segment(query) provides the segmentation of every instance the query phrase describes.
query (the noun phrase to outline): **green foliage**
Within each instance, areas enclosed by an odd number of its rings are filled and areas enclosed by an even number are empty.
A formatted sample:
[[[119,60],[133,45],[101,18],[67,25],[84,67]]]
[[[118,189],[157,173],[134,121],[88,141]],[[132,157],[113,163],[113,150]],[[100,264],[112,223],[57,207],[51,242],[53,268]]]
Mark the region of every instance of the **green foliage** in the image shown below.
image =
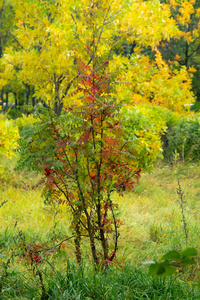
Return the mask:
[[[191,111],[200,111],[200,101],[196,101],[191,107]]]
[[[22,117],[22,113],[19,109],[15,108],[10,108],[12,109],[9,109],[7,113],[7,117],[10,119],[16,119]]]
[[[168,143],[168,145],[164,153],[165,158],[169,160],[173,158],[173,153],[178,153],[179,157],[184,161],[196,161],[200,159],[200,126],[199,119],[198,117],[195,117],[191,118],[182,118],[179,123],[170,130],[167,135]]]
[[[144,113],[151,118],[152,125],[153,123],[157,128],[158,131],[160,126],[160,131],[162,135],[167,129],[167,128],[175,126],[179,122],[180,118],[180,116],[172,111],[166,108],[161,106],[150,105],[140,106],[139,105],[139,110]]]
[[[123,106],[120,112],[123,119],[124,135],[128,137],[128,142],[133,154],[131,163],[136,167],[140,167],[145,170],[151,169],[153,163],[157,158],[162,156],[161,136],[165,131],[167,124],[174,124],[177,120],[177,116],[165,108],[152,106]],[[22,158],[19,163],[19,168],[28,167],[39,170],[34,163],[35,159],[40,156],[40,143],[42,140],[41,149],[47,146],[44,151],[49,151],[51,143],[47,142],[42,135],[49,130],[49,126],[50,122],[48,118],[48,114],[46,109],[40,109],[41,113],[34,117],[30,115],[27,117],[23,115],[23,118],[19,118],[15,121],[22,135],[20,142],[20,153],[22,153]],[[71,125],[78,121],[78,119],[72,119],[72,115],[70,114],[63,113],[59,119],[58,126],[61,126],[70,132]],[[32,135],[33,140],[37,141],[39,133],[42,137],[37,142],[31,144],[31,146],[35,145],[38,152],[32,151],[27,147],[29,140],[27,137]],[[52,120],[56,120],[55,114]],[[42,118],[43,123],[38,121]],[[28,156],[30,160],[24,159]],[[81,134],[77,133],[79,138]],[[42,117],[46,115],[46,119]],[[79,127],[78,122],[76,127]],[[49,154],[51,153],[47,152],[45,153]]]
[[[18,146],[17,141],[19,135],[17,126],[15,125],[13,121],[10,121],[6,119],[3,115],[0,115],[0,156],[5,155],[9,157],[13,155],[15,155],[14,154],[13,150]]]
[[[142,106],[128,106],[124,106],[121,111],[124,118],[123,124],[125,129],[125,132],[128,137],[128,142],[134,154],[132,159],[132,163],[136,165],[141,167],[142,169],[147,170],[151,168],[158,157],[162,157],[161,136],[164,131],[166,126],[164,121],[157,111],[153,108]],[[157,120],[157,122],[154,121]]]
[[[34,124],[39,121],[39,117],[38,119],[35,115],[30,115],[26,116],[24,113],[21,117],[16,119],[14,123],[16,124],[18,128],[20,133],[24,131],[22,130],[27,130],[30,125],[30,127]]]
[[[4,185],[9,184],[16,187],[19,186],[26,186],[26,187],[30,185],[30,177],[28,181],[27,179],[28,175],[25,169],[24,171],[20,173],[14,171],[15,166],[18,159],[21,153],[16,154],[16,150],[18,146],[18,140],[22,134],[22,132],[27,130],[31,125],[38,121],[34,116],[30,115],[27,118],[25,115],[15,120],[10,120],[6,118],[7,116],[0,115],[0,182]],[[35,177],[35,173],[34,175],[33,172],[31,176]],[[12,156],[12,162],[10,159]]]
[[[130,106],[123,107],[121,111],[125,119],[124,124],[126,130],[129,134],[132,139],[132,146],[134,147],[137,154],[137,158],[140,165],[144,170],[150,169],[153,165],[157,158],[163,158],[163,150],[164,152],[164,157],[166,154],[166,148],[168,144],[168,132],[175,126],[180,123],[181,117],[180,116],[166,108],[161,106],[149,105],[142,105],[132,106],[128,105]]]
[[[180,252],[173,250],[163,255],[160,262],[154,261],[148,261],[141,264],[146,265],[150,264],[148,276],[152,276],[165,277],[170,276],[175,274],[177,269],[180,269],[181,264],[182,265],[191,265],[196,264],[194,257],[197,256],[197,250],[194,248],[188,248]],[[196,284],[196,286],[199,287],[199,283]]]
[[[191,289],[187,289],[187,295],[183,292],[181,284],[177,281],[149,278],[141,270],[135,268],[131,265],[126,266],[121,270],[111,267],[104,273],[93,274],[89,275],[84,269],[82,270],[75,269],[72,265],[68,265],[67,273],[64,280],[63,274],[57,272],[56,277],[52,282],[51,288],[50,290],[54,299],[63,299],[67,296],[73,299],[80,297],[80,299],[120,299],[141,299],[145,298],[150,299],[165,299],[170,296],[174,299],[184,299],[184,297],[190,297]],[[198,295],[195,291],[191,292]]]
[[[163,256],[162,257],[160,262],[155,261],[151,261],[142,263],[143,265],[150,264],[148,276],[153,276],[164,277],[174,275],[180,267],[182,265],[190,265],[197,264],[193,257],[197,256],[197,250],[194,248],[187,248],[186,249],[180,252],[173,250],[169,252]],[[181,221],[183,224],[183,229],[185,236],[185,241],[186,247],[187,247],[188,243],[188,230],[187,226],[188,226],[186,219],[185,212],[185,208],[187,203],[184,198],[184,192],[183,192],[179,181],[178,180],[178,185],[177,194],[179,199],[178,200],[181,210],[182,217]],[[195,285],[199,288],[199,283]]]

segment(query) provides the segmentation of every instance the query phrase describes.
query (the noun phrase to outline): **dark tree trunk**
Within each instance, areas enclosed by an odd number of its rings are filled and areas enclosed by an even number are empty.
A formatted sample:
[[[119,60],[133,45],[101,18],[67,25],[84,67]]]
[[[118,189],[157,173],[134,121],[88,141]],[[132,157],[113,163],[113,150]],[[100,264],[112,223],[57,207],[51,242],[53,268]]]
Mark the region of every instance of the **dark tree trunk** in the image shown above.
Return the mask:
[[[34,96],[32,96],[32,106],[35,107],[36,103],[36,97]]]
[[[0,35],[0,59],[2,57],[3,53],[2,41],[2,37]]]
[[[26,85],[26,105],[29,105],[29,100],[31,89],[30,90],[30,85]]]
[[[189,47],[188,43],[186,43],[185,54],[185,65],[188,70],[189,53]]]
[[[7,112],[8,109],[8,97],[9,99],[8,95],[9,97],[9,92],[7,90],[6,95],[6,107],[5,108]]]
[[[54,111],[58,116],[60,116],[62,109],[63,105],[62,100],[60,96],[59,87],[60,82],[58,78],[57,77],[56,72],[54,75],[54,81],[56,96],[55,98]]]
[[[3,106],[3,99],[4,91],[2,87],[0,95],[0,106],[4,107]]]
[[[30,97],[31,89],[30,85],[26,84],[25,83],[26,91],[26,105],[29,105],[29,99]],[[29,114],[27,113],[27,109],[25,109],[25,115]]]
[[[15,104],[15,108],[17,108],[18,103],[17,99],[17,95],[14,91],[13,95],[14,93]]]
[[[54,105],[54,111],[59,117],[60,115],[62,110],[63,104],[58,101],[56,101]]]

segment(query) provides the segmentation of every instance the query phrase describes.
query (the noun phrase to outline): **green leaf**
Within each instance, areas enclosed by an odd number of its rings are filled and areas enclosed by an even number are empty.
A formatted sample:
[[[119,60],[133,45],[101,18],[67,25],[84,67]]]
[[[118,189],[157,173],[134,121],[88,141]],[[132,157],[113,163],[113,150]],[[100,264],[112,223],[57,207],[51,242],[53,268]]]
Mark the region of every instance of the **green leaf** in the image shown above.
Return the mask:
[[[173,250],[164,255],[161,259],[164,260],[178,260],[182,257],[181,256],[176,250]]]
[[[151,264],[149,268],[149,271],[148,276],[156,276],[157,275],[158,267],[158,263],[154,264]]]
[[[163,275],[165,272],[165,267],[163,266],[159,266],[157,272],[158,277],[159,275]]]
[[[153,264],[150,266],[148,275],[151,276],[156,276],[163,277],[170,276],[174,274],[175,274],[176,270],[174,267],[172,267],[165,263],[157,263],[155,264],[153,266]]]
[[[5,256],[1,254],[0,254],[0,258],[3,258],[4,260]]]
[[[176,273],[176,269],[174,267],[166,266],[164,268],[165,270],[163,274],[162,272],[162,276],[166,277],[164,276],[170,276]]]
[[[185,264],[191,265],[192,264],[196,264],[196,261],[195,260],[191,260],[187,258],[183,258],[185,259],[182,259],[182,262]]]
[[[185,249],[182,253],[181,251],[181,256],[188,257],[192,256],[196,256],[197,254],[197,250],[194,248],[189,248]]]

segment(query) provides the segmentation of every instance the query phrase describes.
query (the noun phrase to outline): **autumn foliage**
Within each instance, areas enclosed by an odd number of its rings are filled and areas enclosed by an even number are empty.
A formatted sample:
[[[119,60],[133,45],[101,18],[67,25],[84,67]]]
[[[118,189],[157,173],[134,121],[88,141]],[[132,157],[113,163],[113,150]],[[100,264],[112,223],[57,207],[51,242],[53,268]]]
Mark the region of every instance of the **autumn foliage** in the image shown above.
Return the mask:
[[[15,31],[18,43],[15,50],[8,48],[6,59],[0,66],[5,79],[0,84],[5,85],[8,78],[16,78],[35,87],[35,96],[45,103],[46,108],[39,108],[38,113],[40,121],[29,128],[24,134],[20,142],[21,166],[30,166],[43,172],[45,185],[44,194],[50,203],[55,201],[68,207],[72,220],[71,228],[74,236],[76,258],[79,265],[82,260],[82,239],[88,239],[94,264],[97,269],[101,265],[107,266],[115,258],[118,247],[119,231],[120,222],[116,216],[115,192],[122,194],[125,190],[132,191],[140,176],[141,168],[138,150],[134,143],[139,134],[134,134],[134,122],[127,131],[125,116],[121,112],[128,102],[131,106],[142,102],[165,106],[176,111],[184,110],[184,105],[194,100],[190,90],[191,81],[185,68],[174,70],[162,59],[158,46],[162,39],[169,39],[177,33],[178,29],[168,6],[156,0],[127,2],[128,1],[98,1],[78,0],[73,2],[64,0],[56,1],[41,1],[33,0],[29,2],[21,0],[15,3],[17,20]],[[141,45],[152,48],[155,58],[151,60],[139,50]],[[124,42],[137,44],[132,53],[124,55]],[[149,157],[151,151],[158,150],[160,144],[156,141],[146,152]],[[152,135],[140,132],[141,138],[145,142],[144,136],[151,141]],[[147,160],[147,164],[152,163],[151,159]],[[152,27],[148,26],[152,21]]]
[[[4,17],[2,25],[7,29],[7,19],[8,11],[12,12],[11,16],[12,24],[10,31],[11,36],[3,46],[2,58],[0,58],[0,87],[3,93],[13,92],[16,102],[22,92],[26,97],[26,105],[33,96],[33,103],[40,101],[51,107],[59,115],[65,105],[78,105],[82,89],[80,85],[79,75],[84,67],[91,67],[95,57],[99,58],[99,62],[94,64],[94,69],[99,68],[103,65],[108,65],[108,72],[116,84],[117,102],[124,101],[134,104],[143,103],[151,103],[163,106],[174,111],[182,111],[186,105],[195,101],[191,90],[193,72],[178,57],[178,52],[174,54],[173,60],[163,60],[161,55],[164,47],[168,47],[173,39],[185,39],[190,47],[189,58],[193,53],[193,45],[196,39],[199,44],[199,26],[197,21],[192,33],[190,33],[190,24],[194,15],[198,20],[199,12],[194,1],[168,1],[161,3],[157,0],[142,1],[138,0],[132,1],[117,0],[113,1],[105,1],[79,0],[74,1],[60,0],[53,1],[25,0],[14,0],[10,2],[3,1],[1,8]],[[177,68],[177,64],[179,60],[181,65]]]
[[[105,63],[96,75],[89,66],[82,65],[82,73],[80,77],[80,88],[84,95],[79,106],[67,107],[60,117],[51,111],[45,110],[43,115],[40,111],[41,124],[36,126],[32,132],[31,141],[20,141],[32,157],[37,168],[42,169],[45,177],[45,192],[50,201],[57,201],[61,204],[67,205],[73,217],[72,227],[75,237],[76,256],[78,263],[81,263],[81,236],[88,236],[94,262],[97,268],[102,260],[105,266],[114,259],[117,249],[119,233],[118,229],[120,222],[115,216],[116,204],[112,195],[114,191],[121,193],[125,190],[133,190],[135,181],[139,180],[141,169],[132,164],[134,154],[131,150],[131,142],[123,129],[123,119],[119,112],[120,106],[116,104],[114,99],[109,95],[110,81],[106,71],[108,63]],[[97,250],[101,245],[102,251]]]

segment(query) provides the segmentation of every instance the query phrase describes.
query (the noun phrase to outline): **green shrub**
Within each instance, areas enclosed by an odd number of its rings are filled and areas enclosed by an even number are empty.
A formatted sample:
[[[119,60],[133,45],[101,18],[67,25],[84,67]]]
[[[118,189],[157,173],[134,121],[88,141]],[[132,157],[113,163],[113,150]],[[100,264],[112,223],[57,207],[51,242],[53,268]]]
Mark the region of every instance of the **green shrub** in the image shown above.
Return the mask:
[[[200,101],[196,101],[191,107],[191,111],[199,111],[200,109]]]
[[[22,117],[22,113],[19,109],[15,108],[10,108],[7,113],[8,118],[11,119],[16,119]]]
[[[137,107],[142,114],[149,117],[154,125],[154,126],[161,127],[159,128],[163,131],[165,131],[167,128],[172,127],[178,124],[180,120],[180,117],[175,113],[166,108],[161,106],[145,105],[138,105]]]
[[[123,123],[126,133],[129,137],[129,142],[134,150],[135,156],[136,161],[137,160],[138,164],[141,168],[147,170],[153,166],[153,162],[159,157],[162,157],[161,136],[166,128],[165,123],[161,117],[155,116],[153,108],[142,106],[127,106],[122,108],[121,112],[124,119]]]
[[[18,146],[17,141],[17,140],[19,137],[18,129],[17,127],[12,120],[7,120],[5,116],[1,115],[0,118],[0,158],[2,155],[11,156],[14,154],[13,150]]]
[[[35,116],[31,114],[27,116],[26,116],[23,114],[19,119],[18,117],[15,121],[15,125],[16,124],[19,130],[20,134],[25,130],[26,130],[35,123],[39,120],[39,119],[35,117]]]
[[[168,134],[175,125],[179,124],[181,117],[169,110],[163,107],[158,106],[146,105],[139,105],[135,106],[127,106],[122,108],[122,113],[126,120],[124,125],[129,133],[134,147],[138,150],[137,155],[140,159],[140,165],[144,169],[150,169],[152,166],[152,164],[158,157],[163,158],[163,152],[168,145]]]
[[[12,120],[7,120],[4,115],[0,115],[0,182],[4,182],[7,177],[8,169],[3,165],[2,160],[4,160],[5,156],[9,158],[13,156],[14,154],[14,150],[18,145],[17,141],[19,137],[18,127],[16,126]]]
[[[174,155],[177,154],[182,161],[196,161],[200,159],[200,125],[199,121],[197,117],[193,118],[186,119],[188,118],[182,118],[180,122],[170,130],[167,134],[168,146],[165,148],[164,153],[166,160],[171,161]]]

